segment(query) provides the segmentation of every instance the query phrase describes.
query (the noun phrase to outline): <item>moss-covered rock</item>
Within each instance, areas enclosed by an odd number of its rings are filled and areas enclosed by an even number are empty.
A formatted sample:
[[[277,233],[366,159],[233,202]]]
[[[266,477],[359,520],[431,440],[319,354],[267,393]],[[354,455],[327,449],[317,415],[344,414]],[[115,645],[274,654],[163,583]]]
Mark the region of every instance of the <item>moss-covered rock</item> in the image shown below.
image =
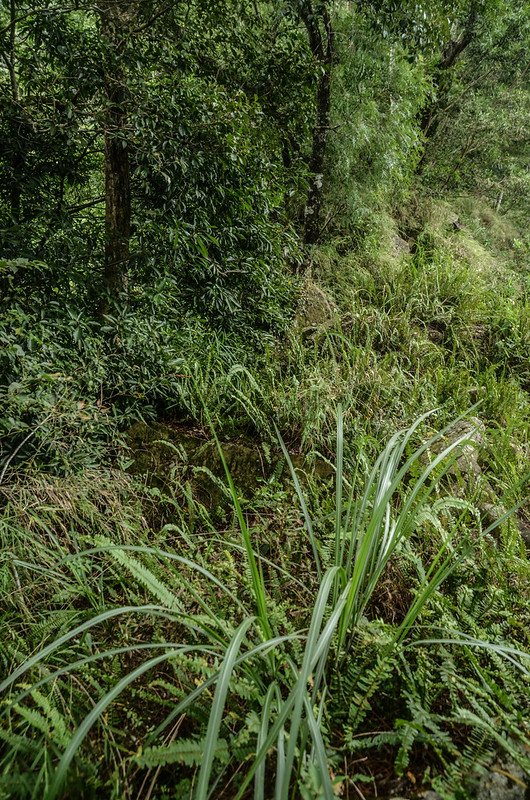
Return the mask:
[[[302,333],[307,334],[323,328],[327,328],[334,324],[338,318],[338,314],[337,307],[334,301],[318,284],[307,278],[302,291],[299,306],[295,320],[295,327]]]
[[[129,469],[132,473],[146,475],[150,483],[163,489],[168,489],[179,479],[190,480],[198,497],[209,505],[217,505],[223,494],[221,482],[225,483],[225,472],[216,443],[197,432],[182,427],[158,423],[149,424],[138,422],[129,429],[127,439],[133,459]],[[253,493],[261,479],[267,477],[270,469],[259,446],[251,442],[237,440],[222,443],[223,453],[235,485],[246,496]]]
[[[170,490],[177,482],[190,481],[194,495],[209,507],[213,507],[221,503],[226,493],[226,475],[216,443],[199,432],[180,426],[157,423],[148,424],[139,421],[128,430],[127,437],[131,459],[129,471],[135,474],[144,475],[152,485],[164,490]],[[244,497],[251,497],[258,487],[259,483],[271,475],[278,460],[284,461],[280,450],[268,456],[259,443],[247,438],[222,442],[223,454],[235,485]],[[320,458],[308,461],[301,455],[292,455],[292,461],[302,480],[310,473],[325,481],[334,475],[332,467],[324,460]]]
[[[458,457],[449,470],[449,474],[459,474],[465,477],[476,478],[481,474],[481,467],[479,462],[481,449],[484,443],[485,431],[485,424],[477,417],[472,417],[461,420],[453,425],[446,435],[431,445],[430,450],[431,455],[438,456],[448,447],[454,444],[463,437],[467,437],[458,448]]]

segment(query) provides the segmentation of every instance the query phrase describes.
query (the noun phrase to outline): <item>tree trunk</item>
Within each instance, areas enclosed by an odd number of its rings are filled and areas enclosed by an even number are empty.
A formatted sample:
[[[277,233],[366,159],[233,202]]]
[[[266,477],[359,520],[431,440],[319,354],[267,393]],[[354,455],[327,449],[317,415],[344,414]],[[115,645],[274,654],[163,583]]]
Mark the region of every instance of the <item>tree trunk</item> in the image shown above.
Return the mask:
[[[103,301],[102,310],[107,311],[109,301],[118,299],[125,291],[127,284],[127,273],[130,254],[129,246],[131,219],[131,199],[129,153],[127,142],[127,106],[128,96],[124,69],[120,61],[127,36],[130,6],[115,0],[109,0],[102,7],[102,34],[109,49],[105,81],[106,106],[104,123],[105,185],[105,248],[103,282],[106,297]]]
[[[313,131],[311,156],[308,165],[311,176],[307,200],[304,212],[304,240],[306,244],[313,244],[318,241],[321,230],[321,217],[323,194],[324,167],[330,123],[331,105],[331,84],[334,55],[334,32],[329,11],[325,5],[320,8],[318,15],[310,3],[303,3],[299,8],[299,13],[307,31],[311,50],[321,69],[321,75],[318,83],[316,97],[316,116]]]
[[[304,215],[305,221],[304,239],[306,244],[315,244],[318,240],[321,228],[321,216],[323,196],[323,189],[324,167],[329,129],[331,106],[331,63],[326,68],[320,79],[317,91],[317,109],[315,126],[313,132],[312,152],[309,164],[311,179]]]
[[[113,83],[107,83],[107,92],[108,106],[105,124],[105,246],[104,279],[105,288],[111,298],[116,298],[125,290],[128,264],[130,255],[129,248],[131,213],[129,154],[126,139],[127,114],[124,107],[125,101],[125,89],[118,79]]]

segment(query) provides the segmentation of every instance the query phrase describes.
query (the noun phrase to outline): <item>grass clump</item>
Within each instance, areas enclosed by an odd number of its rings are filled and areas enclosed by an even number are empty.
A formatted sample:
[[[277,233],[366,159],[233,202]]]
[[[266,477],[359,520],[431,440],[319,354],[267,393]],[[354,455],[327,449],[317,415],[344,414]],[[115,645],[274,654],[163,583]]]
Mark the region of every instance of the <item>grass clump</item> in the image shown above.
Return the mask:
[[[441,782],[451,786],[451,770],[445,769],[459,751],[458,734],[462,723],[477,732],[462,755],[461,766],[484,760],[499,741],[485,715],[495,710],[510,754],[526,765],[522,748],[527,736],[520,712],[529,672],[525,647],[509,619],[494,623],[506,607],[506,590],[499,586],[494,602],[484,601],[480,622],[468,611],[486,587],[476,564],[484,563],[484,576],[507,558],[488,544],[496,525],[483,530],[471,502],[444,494],[443,481],[469,438],[468,432],[446,445],[427,463],[421,461],[441,436],[416,444],[421,417],[411,429],[394,435],[371,469],[361,454],[347,468],[343,415],[339,408],[336,439],[334,508],[320,520],[311,514],[289,454],[284,448],[298,497],[306,544],[300,563],[287,557],[272,560],[260,554],[265,532],[257,509],[245,508],[226,469],[237,529],[195,538],[193,554],[183,555],[180,547],[161,549],[145,542],[139,518],[129,536],[119,541],[96,521],[84,549],[51,558],[55,569],[84,569],[86,585],[103,580],[99,606],[94,607],[81,595],[76,621],[46,635],[42,645],[22,660],[20,651],[1,689],[8,691],[4,787],[22,767],[23,754],[33,751],[39,791],[48,798],[68,796],[83,779],[113,797],[134,795],[138,788],[160,798],[170,785],[176,797],[247,797],[253,788],[254,797],[328,797],[367,778],[358,772],[356,753],[383,746],[394,751],[398,776],[417,763],[417,748],[434,752],[442,767]],[[406,576],[406,598],[397,614],[383,598],[388,569]],[[371,726],[394,691],[386,732],[374,733]],[[94,756],[104,752],[108,775],[95,771]],[[66,715],[60,701],[70,691],[77,699]],[[119,721],[125,715],[131,740],[127,743]],[[473,564],[477,577],[470,585],[469,570]],[[290,527],[279,535],[292,538]],[[438,672],[446,677],[439,687]]]

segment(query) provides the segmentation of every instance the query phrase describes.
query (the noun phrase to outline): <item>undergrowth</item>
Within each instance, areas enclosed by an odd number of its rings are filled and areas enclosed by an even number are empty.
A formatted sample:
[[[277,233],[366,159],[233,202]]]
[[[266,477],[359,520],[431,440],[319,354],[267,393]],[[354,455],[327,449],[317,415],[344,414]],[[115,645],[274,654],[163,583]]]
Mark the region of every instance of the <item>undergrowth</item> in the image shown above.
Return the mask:
[[[417,445],[420,418],[410,430],[394,435],[371,469],[363,452],[344,454],[344,417],[338,410],[333,503],[314,515],[284,444],[299,511],[282,519],[283,489],[273,479],[251,505],[242,504],[227,467],[226,475],[233,505],[233,522],[221,535],[204,523],[192,531],[171,524],[154,531],[145,519],[132,483],[124,479],[114,495],[90,478],[84,493],[73,497],[64,479],[5,491],[3,578],[13,617],[8,640],[1,643],[8,676],[1,688],[12,690],[4,706],[2,792],[9,797],[63,796],[164,797],[246,797],[253,783],[255,797],[333,797],[338,790],[348,797],[358,784],[384,785],[370,751],[383,748],[392,753],[397,779],[411,769],[449,798],[463,773],[475,778],[499,745],[527,770],[528,645],[522,591],[530,575],[512,531],[500,547],[494,536],[508,519],[484,526],[472,501],[447,493],[454,465],[470,439],[469,431],[448,442],[439,435]],[[36,551],[24,557],[21,532],[32,528]],[[24,512],[28,488],[34,496],[35,513]],[[514,580],[522,606],[516,610],[512,594]],[[426,758],[436,766],[430,775],[422,766]],[[396,604],[394,592],[406,595]],[[29,607],[41,607],[39,618]]]
[[[107,318],[104,328],[58,308],[44,314],[21,302],[2,319],[2,461],[0,469],[2,631],[0,642],[3,682],[0,797],[207,798],[373,796],[385,791],[407,794],[432,786],[445,798],[468,798],[499,750],[523,771],[528,769],[529,566],[519,525],[528,515],[530,317],[523,240],[497,215],[461,201],[457,228],[449,205],[435,204],[382,222],[380,228],[354,248],[348,235],[314,249],[302,280],[302,302],[291,327],[282,337],[261,339],[259,351],[234,337],[215,336],[197,319],[161,326],[126,311]],[[131,421],[156,419],[262,443],[271,470],[252,495],[243,497],[227,469],[216,507],[208,508],[189,482],[176,447],[171,482],[162,490],[122,471],[135,456],[123,448],[122,433]],[[419,426],[410,423],[432,407],[438,409]]]

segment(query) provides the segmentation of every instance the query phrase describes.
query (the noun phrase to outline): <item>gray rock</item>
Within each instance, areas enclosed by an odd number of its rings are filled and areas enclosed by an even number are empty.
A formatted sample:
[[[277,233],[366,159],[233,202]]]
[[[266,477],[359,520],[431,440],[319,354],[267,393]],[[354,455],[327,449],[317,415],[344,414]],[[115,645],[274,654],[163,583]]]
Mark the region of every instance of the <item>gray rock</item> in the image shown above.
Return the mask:
[[[404,239],[395,233],[392,237],[392,250],[393,254],[397,257],[409,255],[411,252],[411,247],[409,243]]]
[[[483,520],[482,518],[483,527],[486,528],[499,522],[500,519],[506,514],[507,510],[504,506],[491,503],[485,503],[479,507]]]
[[[525,800],[526,793],[530,786],[528,782],[528,778],[520,767],[514,763],[498,762],[486,775],[482,777],[477,788],[476,795],[476,800]]]
[[[449,471],[453,474],[459,474],[469,477],[478,477],[481,473],[481,468],[479,462],[479,448],[484,443],[485,425],[478,417],[471,417],[456,423],[443,438],[435,442],[430,449],[432,454],[437,455],[465,435],[470,440],[460,445],[458,458]]]
[[[297,314],[295,320],[295,326],[303,332],[309,332],[328,327],[338,318],[338,313],[336,305],[332,299],[327,295],[321,287],[311,280],[307,280],[303,289]]]

